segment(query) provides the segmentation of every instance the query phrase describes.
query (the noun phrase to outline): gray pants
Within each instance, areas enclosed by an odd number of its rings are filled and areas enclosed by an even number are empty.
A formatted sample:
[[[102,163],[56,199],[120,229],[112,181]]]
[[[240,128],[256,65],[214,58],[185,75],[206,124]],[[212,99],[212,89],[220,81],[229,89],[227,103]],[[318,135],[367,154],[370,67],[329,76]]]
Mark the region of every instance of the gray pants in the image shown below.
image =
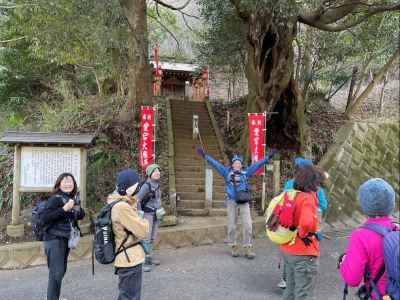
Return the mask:
[[[318,257],[312,256],[295,256],[284,253],[284,259],[286,275],[286,282],[287,286],[284,292],[283,300],[314,300],[314,292],[318,267],[319,262]]]
[[[243,241],[242,242],[243,246],[252,246],[252,222],[249,203],[242,204],[238,204],[234,201],[229,200],[227,203],[228,227],[228,241],[230,245],[237,245],[237,231],[238,211],[239,209],[239,213],[242,225],[242,230],[243,234],[242,237]]]
[[[61,288],[62,281],[67,269],[67,263],[69,252],[68,243],[68,239],[59,237],[48,241],[44,241],[45,253],[47,257],[47,263],[49,271],[49,275],[47,293],[47,300],[58,300],[60,296]]]
[[[115,273],[119,276],[119,293],[118,300],[141,300],[142,272],[142,264],[140,264],[134,267],[121,268],[117,268]]]
[[[144,217],[149,223],[149,231],[148,236],[147,236],[145,241],[149,243],[152,246],[154,242],[157,237],[158,228],[159,222],[159,220],[157,220],[155,213],[144,213]]]

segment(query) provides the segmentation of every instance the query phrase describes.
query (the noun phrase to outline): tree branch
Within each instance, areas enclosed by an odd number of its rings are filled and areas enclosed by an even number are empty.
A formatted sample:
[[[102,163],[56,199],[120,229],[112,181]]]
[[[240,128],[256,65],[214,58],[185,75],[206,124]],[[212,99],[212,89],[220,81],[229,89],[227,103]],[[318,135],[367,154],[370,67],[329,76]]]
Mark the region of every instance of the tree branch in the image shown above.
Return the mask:
[[[168,32],[175,41],[177,45],[178,49],[178,51],[181,51],[180,43],[179,42],[175,35],[172,32],[172,31],[167,28],[168,27],[164,25],[160,20],[155,17],[151,15],[149,15],[147,16],[153,19],[167,32]]]
[[[386,73],[387,73],[394,63],[400,56],[400,49],[397,49],[396,51],[389,60],[381,69],[364,91],[361,94],[361,95],[356,98],[353,103],[349,105],[348,109],[345,113],[346,117],[350,119],[351,116],[362,103],[368,96],[372,91],[377,84],[381,81]]]
[[[320,8],[316,11],[309,14],[300,14],[298,17],[298,21],[308,25],[325,31],[336,32],[345,30],[358,25],[373,15],[389,11],[396,11],[400,10],[400,3],[391,5],[381,5],[377,6],[369,5],[358,1],[356,2],[348,3],[338,7],[325,9]],[[359,8],[366,8],[361,11],[365,13],[365,15],[350,23],[346,24],[345,23],[339,24],[331,24],[341,20],[355,13],[360,13]]]
[[[188,5],[191,1],[192,0],[188,0],[182,5],[177,7],[166,3],[160,0],[153,0],[153,1],[162,6],[172,10],[177,10],[179,11],[187,7]]]
[[[0,44],[5,43],[13,42],[16,41],[21,40],[26,38],[26,36],[22,36],[22,37],[15,38],[7,40],[0,40]]]
[[[240,18],[246,21],[250,17],[249,13],[242,9],[241,6],[241,0],[230,0],[231,3],[235,8]]]

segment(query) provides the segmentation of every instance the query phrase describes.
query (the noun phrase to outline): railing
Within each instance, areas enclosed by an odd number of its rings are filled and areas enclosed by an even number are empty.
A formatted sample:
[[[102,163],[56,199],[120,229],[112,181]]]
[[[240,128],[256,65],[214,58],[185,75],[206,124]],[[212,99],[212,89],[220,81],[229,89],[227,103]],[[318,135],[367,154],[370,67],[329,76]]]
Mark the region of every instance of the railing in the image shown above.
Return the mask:
[[[177,211],[176,200],[177,196],[176,191],[175,165],[174,139],[172,121],[171,108],[171,104],[168,99],[167,106],[167,116],[168,138],[169,143],[168,146],[168,158],[169,180],[169,195],[171,214],[177,217]]]
[[[205,210],[210,214],[212,206],[213,192],[213,173],[211,169],[208,165],[206,161],[204,161],[205,165]],[[194,140],[198,139],[203,150],[205,150],[205,146],[202,139],[199,127],[199,118],[197,115],[193,115],[193,138]]]

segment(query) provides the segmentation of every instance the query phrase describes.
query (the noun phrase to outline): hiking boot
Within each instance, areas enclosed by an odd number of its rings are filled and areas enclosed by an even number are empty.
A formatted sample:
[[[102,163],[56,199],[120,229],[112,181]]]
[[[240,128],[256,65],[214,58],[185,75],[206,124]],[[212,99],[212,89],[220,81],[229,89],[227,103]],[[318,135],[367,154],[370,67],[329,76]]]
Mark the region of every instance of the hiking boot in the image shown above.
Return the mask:
[[[232,257],[239,257],[240,255],[240,247],[237,245],[232,245],[231,248],[231,253]]]
[[[152,271],[152,258],[150,256],[146,256],[144,265],[143,266],[143,272],[148,272]]]
[[[151,261],[152,265],[159,266],[161,264],[160,260],[159,260],[152,258]]]
[[[277,286],[282,289],[286,289],[286,282],[283,278],[278,284]]]
[[[255,254],[252,250],[252,246],[250,245],[251,246],[246,246],[242,247],[244,248],[244,256],[249,259],[254,259],[256,255]]]

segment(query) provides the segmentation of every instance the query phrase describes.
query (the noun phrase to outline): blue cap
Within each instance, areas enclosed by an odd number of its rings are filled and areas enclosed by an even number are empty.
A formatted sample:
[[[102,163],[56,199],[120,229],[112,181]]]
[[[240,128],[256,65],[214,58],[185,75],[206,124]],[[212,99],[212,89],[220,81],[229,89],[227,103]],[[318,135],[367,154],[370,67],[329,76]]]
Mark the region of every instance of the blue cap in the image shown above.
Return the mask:
[[[312,166],[313,164],[313,162],[311,160],[303,158],[304,157],[296,157],[295,160],[295,167],[301,168],[307,166]]]
[[[243,159],[242,156],[241,156],[237,154],[235,154],[232,159],[233,160],[231,160],[233,164],[235,161],[241,161],[239,162],[243,163]]]
[[[363,183],[359,188],[358,192],[358,196],[361,208],[364,214],[371,217],[378,216],[386,216],[390,214],[394,208],[395,204],[395,192],[392,186],[384,180],[380,178],[372,178]]]

